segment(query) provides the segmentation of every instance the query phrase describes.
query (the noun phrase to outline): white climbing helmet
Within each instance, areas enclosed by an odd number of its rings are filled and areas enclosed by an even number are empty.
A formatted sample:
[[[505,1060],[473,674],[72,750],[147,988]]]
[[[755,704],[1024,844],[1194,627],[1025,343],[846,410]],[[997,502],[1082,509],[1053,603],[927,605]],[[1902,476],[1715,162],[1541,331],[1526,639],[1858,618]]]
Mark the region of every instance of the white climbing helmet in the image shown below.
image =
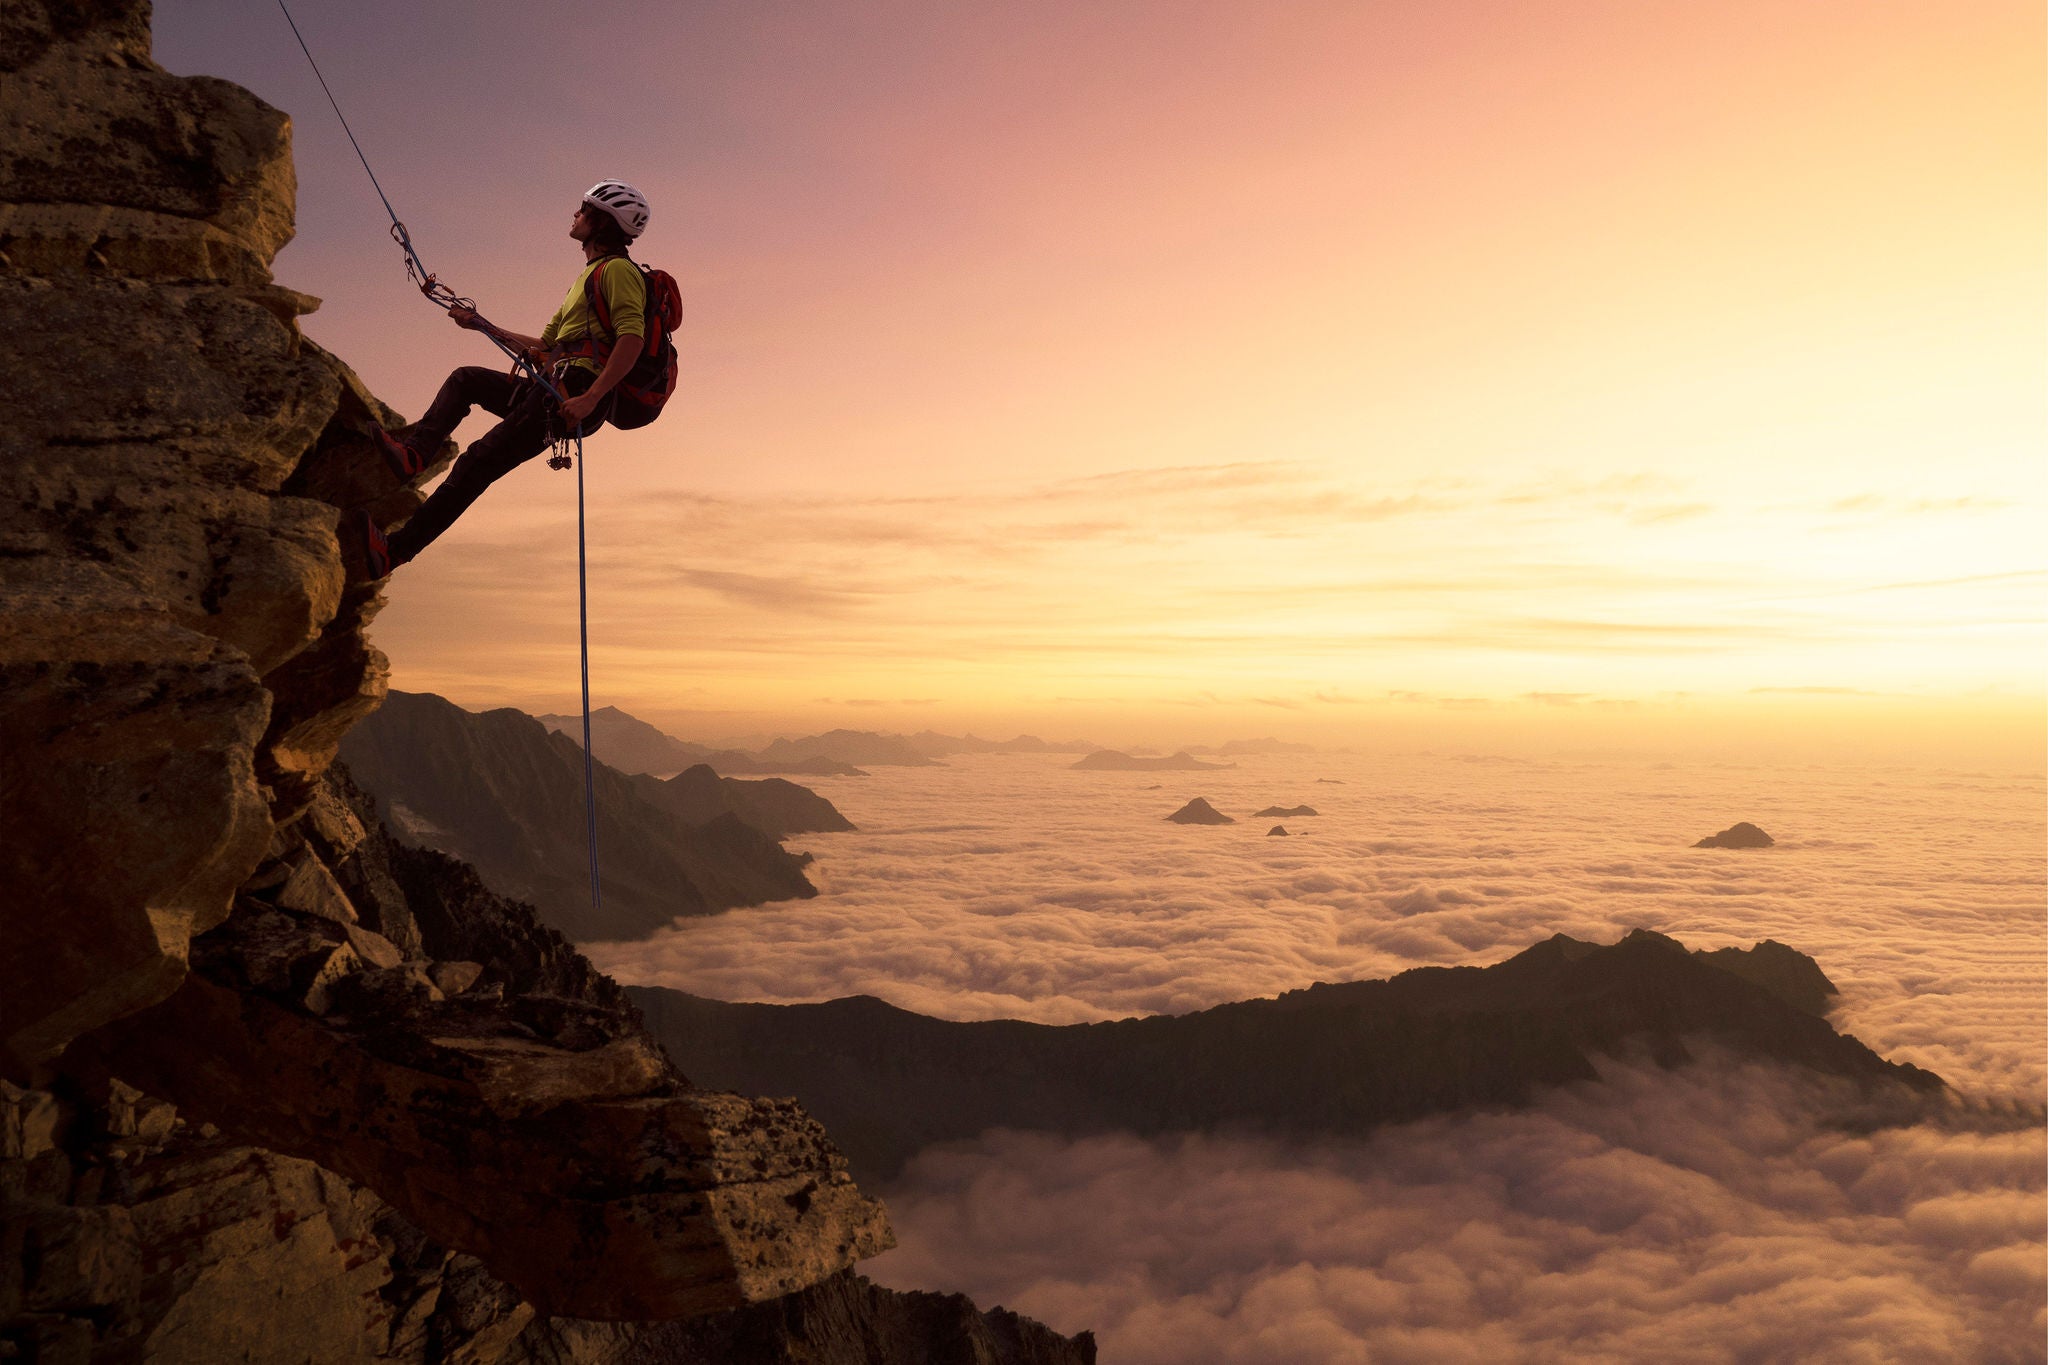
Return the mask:
[[[622,181],[609,179],[600,181],[584,194],[583,202],[608,213],[630,238],[638,238],[643,232],[650,218],[650,209],[645,198],[636,188]]]

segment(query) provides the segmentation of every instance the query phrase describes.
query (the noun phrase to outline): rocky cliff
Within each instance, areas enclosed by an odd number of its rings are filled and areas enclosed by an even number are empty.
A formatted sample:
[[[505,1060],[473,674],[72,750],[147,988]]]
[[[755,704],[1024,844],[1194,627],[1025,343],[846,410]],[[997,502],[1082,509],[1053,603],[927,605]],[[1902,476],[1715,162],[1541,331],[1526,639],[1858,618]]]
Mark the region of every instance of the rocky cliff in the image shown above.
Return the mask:
[[[586,1313],[598,1297],[681,1291],[731,1301],[719,1275],[674,1278],[662,1262],[722,1255],[700,1239],[643,1257],[596,1256],[619,1283],[594,1293],[574,1264],[621,1195],[658,1216],[647,1184],[603,1198],[604,1161],[590,1156],[622,1128],[638,1146],[637,1179],[677,1186],[697,1176],[703,1197],[771,1235],[733,1246],[773,1247],[772,1223],[847,1203],[835,1156],[793,1186],[730,1181],[731,1168],[793,1167],[823,1136],[796,1107],[691,1091],[654,1055],[624,994],[522,905],[492,894],[463,863],[399,843],[373,824],[370,803],[336,772],[316,800],[317,823],[354,842],[336,861],[338,883],[375,913],[382,932],[357,929],[348,940],[376,951],[383,933],[412,945],[404,969],[328,973],[332,945],[282,886],[246,892],[228,925],[194,945],[201,962],[227,953],[271,984],[240,1003],[243,1022],[156,1012],[147,1030],[104,1029],[76,1043],[36,1089],[0,1082],[0,1348],[47,1360],[500,1362],[504,1365],[596,1365],[927,1360],[934,1365],[1072,1365],[1092,1359],[1090,1344],[954,1296],[891,1293],[842,1269],[781,1297],[658,1323],[606,1321],[546,1312],[565,1293]],[[387,1176],[440,1188],[496,1240],[489,1263],[336,1169],[366,1156],[417,1168]],[[712,1149],[694,1162],[649,1128],[645,1103],[608,1106],[592,1090],[645,1067],[700,1115]],[[332,1030],[357,1037],[369,1059],[338,1057],[335,1039],[247,1038],[253,1029],[305,1030],[308,1020],[288,1006],[298,990],[327,997]],[[575,1162],[585,1175],[575,1228],[551,1218],[531,1167]],[[463,1132],[461,1172],[419,1148],[425,1122]],[[270,1093],[259,1114],[236,1081],[222,1089],[192,1081],[248,1065]],[[481,1067],[461,1075],[463,1035],[496,1044]],[[543,1288],[535,1295],[513,1288],[496,1269],[521,1260]],[[522,1111],[508,1118],[480,1115],[465,1085]],[[186,1098],[176,1106],[115,1076],[116,1071]],[[192,1060],[194,1023],[213,1027],[204,1061]],[[251,1144],[251,1125],[286,1129],[282,1143]],[[288,1131],[306,1122],[335,1130],[323,1138]],[[317,1146],[332,1164],[305,1159]]]
[[[398,420],[296,326],[315,302],[273,282],[269,264],[293,228],[289,120],[231,84],[168,75],[150,62],[147,0],[18,0],[0,8],[0,352],[13,400],[0,435],[0,1251],[0,1355],[57,1360],[629,1360],[646,1331],[592,1320],[804,1314],[788,1296],[817,1295],[826,1318],[866,1302],[846,1268],[890,1241],[881,1208],[855,1190],[825,1133],[794,1104],[702,1091],[677,1074],[620,997],[563,943],[443,858],[392,846],[330,765],[340,738],[384,697],[386,665],[364,633],[382,602],[337,545],[339,515],[358,507],[393,525],[420,501],[368,454],[368,425]],[[859,1359],[764,1325],[760,1359]]]

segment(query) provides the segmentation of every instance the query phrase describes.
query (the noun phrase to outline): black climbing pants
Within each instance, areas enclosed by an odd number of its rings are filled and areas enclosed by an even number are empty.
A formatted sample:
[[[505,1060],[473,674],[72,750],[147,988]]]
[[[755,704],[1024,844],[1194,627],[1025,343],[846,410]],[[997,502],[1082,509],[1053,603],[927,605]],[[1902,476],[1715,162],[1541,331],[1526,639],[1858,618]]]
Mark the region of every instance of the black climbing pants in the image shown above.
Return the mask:
[[[447,476],[410,520],[388,538],[394,566],[410,561],[442,533],[494,482],[551,446],[551,427],[560,430],[547,390],[532,381],[485,367],[461,367],[450,374],[423,418],[406,436],[414,448],[431,453],[443,443],[476,406],[503,419],[459,456]],[[583,369],[568,369],[559,383],[567,395],[582,393],[596,378]],[[613,408],[610,394],[582,424],[586,436],[603,425]]]

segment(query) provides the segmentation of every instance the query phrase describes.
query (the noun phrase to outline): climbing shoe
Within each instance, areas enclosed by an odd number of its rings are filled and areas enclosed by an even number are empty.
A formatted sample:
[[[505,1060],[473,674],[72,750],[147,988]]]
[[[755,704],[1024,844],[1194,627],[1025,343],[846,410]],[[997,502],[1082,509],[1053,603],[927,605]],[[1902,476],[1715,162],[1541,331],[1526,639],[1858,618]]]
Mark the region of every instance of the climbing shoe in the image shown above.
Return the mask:
[[[372,441],[394,474],[402,480],[409,480],[423,472],[427,464],[427,458],[408,441],[395,437],[380,426],[372,428]]]
[[[373,581],[389,576],[394,566],[391,551],[385,533],[368,512],[358,511],[356,515],[358,531],[369,576]]]

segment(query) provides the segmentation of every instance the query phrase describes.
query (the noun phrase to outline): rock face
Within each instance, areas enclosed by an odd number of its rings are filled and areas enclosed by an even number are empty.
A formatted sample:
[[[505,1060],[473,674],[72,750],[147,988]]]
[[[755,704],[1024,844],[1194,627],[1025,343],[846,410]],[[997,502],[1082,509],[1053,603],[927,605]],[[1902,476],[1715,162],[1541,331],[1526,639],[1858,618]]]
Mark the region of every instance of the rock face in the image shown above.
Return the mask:
[[[205,1364],[228,1359],[630,1365],[634,1362],[859,1362],[915,1358],[967,1365],[1067,1365],[1092,1359],[1092,1347],[999,1311],[980,1315],[966,1300],[884,1292],[843,1270],[791,1295],[676,1322],[646,1324],[549,1317],[473,1255],[458,1251],[361,1184],[311,1161],[251,1146],[84,1063],[98,1037],[72,1048],[57,1092],[0,1084],[0,1350],[36,1359],[130,1359]],[[348,1026],[334,1007],[368,999],[350,980],[395,993],[369,969],[307,988],[327,992],[334,1029],[370,1049],[405,1050],[400,1020],[440,1014],[442,1029],[499,1018],[486,1032],[516,1046],[469,1076],[530,1103],[566,1082],[585,1091],[581,1109],[551,1115],[587,1124],[592,1073],[623,1079],[644,1064],[648,1047],[622,992],[523,907],[486,892],[469,869],[430,851],[406,849],[371,827],[341,864],[340,883],[380,887],[382,925],[430,956],[422,976],[449,985],[445,1005],[415,986],[411,1005]],[[281,982],[278,924],[266,935],[233,931],[246,915],[307,923],[286,911],[241,911],[197,946],[201,960],[230,951]],[[392,1112],[360,1087],[326,1143],[373,1153],[387,1121],[414,1128],[432,1111]],[[498,1217],[498,1236],[529,1239],[528,1259],[546,1264],[604,1224],[606,1200],[584,1208],[570,1233]],[[707,1197],[769,1187],[791,1144],[748,1145],[744,1116],[720,1138],[750,1178]],[[585,1195],[605,1165],[583,1166],[606,1124],[530,1151],[545,1165],[578,1162]],[[477,1165],[543,1128],[538,1116],[477,1129]],[[804,1184],[765,1202],[768,1221],[802,1220],[835,1197]],[[633,1195],[644,1214],[651,1185],[683,1175],[654,1144],[639,1147]],[[756,1106],[735,1096],[677,1091],[706,1111],[749,1109],[815,1131],[786,1101]],[[270,1084],[312,1110],[328,1101],[312,1077],[284,1075],[260,1059]],[[413,1043],[446,1058],[465,1044],[447,1034]],[[370,807],[336,780],[341,809],[360,818]],[[646,1287],[650,1270],[625,1257],[612,1270]],[[247,1095],[200,1098],[199,1111],[253,1103]],[[371,1091],[409,1071],[385,1059]],[[546,1183],[543,1170],[513,1173],[510,1185]],[[428,1074],[445,1099],[462,1077]],[[464,1183],[481,1192],[494,1171],[472,1169]],[[827,1159],[820,1184],[839,1185],[837,1158]],[[415,1178],[446,1184],[444,1162]],[[437,960],[472,952],[483,962]]]
[[[701,1313],[827,1283],[890,1240],[882,1210],[855,1190],[822,1130],[791,1103],[711,1093],[689,1085],[639,1028],[630,1007],[560,939],[436,855],[392,846],[330,764],[341,737],[383,698],[386,666],[363,632],[382,599],[348,569],[335,530],[345,508],[395,524],[420,502],[368,449],[368,426],[399,420],[295,325],[315,302],[271,283],[269,262],[291,231],[293,184],[286,117],[224,81],[174,78],[149,62],[147,0],[0,6],[0,347],[13,401],[0,432],[0,1036],[0,1357],[51,1360],[393,1359],[424,1362],[564,1359],[518,1346],[543,1318]],[[586,1362],[627,1361],[638,1350],[627,1336]]]
[[[656,988],[631,988],[652,1029],[682,1066],[711,1083],[794,1094],[841,1138],[858,1179],[885,1178],[922,1147],[1000,1127],[1049,1129],[1064,1133],[1250,1130],[1301,1136],[1354,1135],[1378,1125],[1474,1106],[1525,1104],[1547,1087],[1594,1078],[1593,1055],[1643,1053],[1662,1066],[1684,1065],[1700,1042],[1850,1082],[1877,1104],[1908,1111],[1945,1087],[1931,1072],[1886,1061],[1767,987],[1726,969],[1732,952],[1694,955],[1666,936],[1639,931],[1605,948],[1558,935],[1489,968],[1418,968],[1388,980],[1326,985],[1188,1014],[1069,1026],[1000,1021],[957,1023],[918,1016],[866,997],[803,1006],[732,1005]],[[1787,948],[1749,951],[1782,967]]]
[[[117,1077],[245,1145],[304,1159],[376,1193],[437,1244],[473,1257],[535,1312],[592,1318],[676,1318],[773,1298],[818,1281],[890,1245],[882,1210],[856,1191],[823,1131],[793,1104],[695,1090],[644,1033],[625,999],[524,908],[489,897],[465,870],[391,843],[363,797],[336,775],[297,822],[281,830],[223,922],[192,941],[187,976],[167,999],[76,1039],[60,1060],[58,1076]],[[415,901],[406,885],[443,884]]]
[[[1167,821],[1183,824],[1219,825],[1235,823],[1234,818],[1220,813],[1203,798],[1198,797],[1192,799],[1177,811],[1165,817]]]
[[[392,692],[379,710],[344,737],[340,751],[358,782],[378,799],[379,809],[402,836],[472,863],[494,889],[538,906],[547,922],[579,941],[639,938],[668,925],[675,917],[816,895],[798,859],[775,841],[791,828],[846,826],[829,804],[782,783],[761,795],[684,775],[669,783],[595,766],[602,907],[593,908],[589,896],[582,751],[516,709],[473,714],[436,695]],[[744,811],[777,828],[771,833],[747,820]]]
[[[1744,849],[1771,847],[1775,842],[1771,836],[1754,824],[1747,822],[1738,823],[1716,834],[1697,841],[1693,847]]]
[[[0,1046],[17,1069],[54,1056],[71,1037],[167,996],[181,982],[188,941],[218,923],[280,825],[302,814],[341,734],[382,696],[386,665],[361,632],[379,601],[347,583],[334,532],[340,496],[397,519],[417,503],[417,493],[353,471],[367,424],[394,416],[298,331],[295,319],[317,302],[272,283],[268,262],[291,234],[294,182],[286,117],[224,81],[171,77],[148,62],[147,5],[110,3],[85,9],[21,0],[0,14],[0,242],[0,360],[18,395],[0,432],[0,776],[0,886],[9,909],[0,979]]]

